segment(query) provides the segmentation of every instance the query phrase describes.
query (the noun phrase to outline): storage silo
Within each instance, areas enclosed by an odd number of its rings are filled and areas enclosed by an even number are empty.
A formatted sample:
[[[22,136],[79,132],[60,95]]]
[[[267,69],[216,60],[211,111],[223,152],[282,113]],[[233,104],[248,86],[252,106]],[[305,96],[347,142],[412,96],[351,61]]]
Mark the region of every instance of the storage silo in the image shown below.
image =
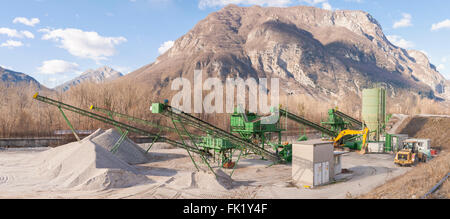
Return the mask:
[[[363,90],[362,117],[363,121],[367,126],[370,130],[369,141],[380,141],[380,137],[385,133],[386,117],[386,90],[383,88],[375,88]]]

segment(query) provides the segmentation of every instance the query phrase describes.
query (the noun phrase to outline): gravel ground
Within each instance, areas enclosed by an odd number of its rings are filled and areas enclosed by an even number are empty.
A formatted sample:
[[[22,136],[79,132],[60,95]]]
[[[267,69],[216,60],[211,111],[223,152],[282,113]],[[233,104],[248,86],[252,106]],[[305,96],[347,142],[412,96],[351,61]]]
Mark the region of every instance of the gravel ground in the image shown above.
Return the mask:
[[[338,176],[341,182],[314,189],[296,188],[291,182],[291,165],[276,165],[270,166],[270,162],[250,158],[241,160],[231,180],[222,174],[218,181],[210,172],[198,172],[185,151],[181,149],[164,149],[168,146],[161,145],[152,149],[148,155],[149,163],[133,165],[139,175],[147,176],[147,183],[124,188],[110,188],[94,190],[71,188],[65,188],[47,183],[49,179],[42,179],[29,161],[47,150],[41,149],[10,149],[0,151],[0,191],[0,198],[134,198],[192,198],[196,199],[213,198],[277,199],[282,198],[294,199],[311,198],[327,199],[355,197],[383,184],[388,180],[405,173],[409,168],[399,168],[393,165],[393,155],[380,154],[376,155],[360,155],[356,153],[351,153],[343,156],[342,161],[343,168],[348,169],[352,173]],[[202,169],[206,170],[205,165],[200,165]],[[196,158],[199,164],[201,164],[200,158]]]

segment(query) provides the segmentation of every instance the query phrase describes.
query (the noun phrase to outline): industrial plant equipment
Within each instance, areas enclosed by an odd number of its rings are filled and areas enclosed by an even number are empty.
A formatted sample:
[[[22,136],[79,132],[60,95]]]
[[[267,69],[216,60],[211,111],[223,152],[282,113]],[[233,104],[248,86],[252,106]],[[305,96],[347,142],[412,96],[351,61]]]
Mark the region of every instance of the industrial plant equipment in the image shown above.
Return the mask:
[[[340,133],[337,137],[333,139],[334,141],[334,146],[337,147],[341,146],[345,147],[348,146],[348,143],[345,143],[343,140],[344,137],[349,136],[362,136],[362,139],[361,146],[359,149],[361,154],[362,154],[366,153],[367,139],[369,133],[369,129],[367,127],[363,129],[365,130],[360,131],[354,130],[345,130]]]

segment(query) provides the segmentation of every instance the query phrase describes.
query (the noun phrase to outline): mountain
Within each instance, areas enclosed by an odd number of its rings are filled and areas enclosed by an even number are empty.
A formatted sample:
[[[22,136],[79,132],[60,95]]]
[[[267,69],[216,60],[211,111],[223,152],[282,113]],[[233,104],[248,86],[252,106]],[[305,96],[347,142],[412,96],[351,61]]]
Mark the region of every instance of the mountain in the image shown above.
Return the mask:
[[[83,73],[79,76],[53,89],[57,90],[61,90],[65,92],[66,91],[73,87],[85,82],[102,83],[112,81],[119,78],[123,76],[123,74],[107,66],[106,66],[93,70],[91,69]]]
[[[194,70],[199,69],[203,70],[204,77],[220,77],[223,81],[226,77],[281,78],[281,88],[286,92],[305,93],[326,101],[339,100],[350,95],[361,96],[362,89],[382,84],[387,87],[388,95],[399,98],[403,95],[414,94],[432,99],[450,100],[450,82],[443,77],[429,61],[425,54],[419,51],[402,49],[392,44],[384,34],[381,25],[369,14],[362,11],[337,10],[331,11],[312,7],[300,6],[284,8],[262,7],[257,6],[247,7],[239,7],[235,5],[231,5],[209,15],[186,34],[174,42],[174,46],[154,62],[131,73],[120,80],[129,83],[149,83],[156,95],[168,97],[175,92],[170,90],[170,82],[180,76],[193,81]]]
[[[49,90],[45,86],[41,85],[37,80],[30,76],[26,75],[27,74],[17,72],[0,67],[0,85],[3,85],[7,87],[30,87],[34,89],[41,90]]]

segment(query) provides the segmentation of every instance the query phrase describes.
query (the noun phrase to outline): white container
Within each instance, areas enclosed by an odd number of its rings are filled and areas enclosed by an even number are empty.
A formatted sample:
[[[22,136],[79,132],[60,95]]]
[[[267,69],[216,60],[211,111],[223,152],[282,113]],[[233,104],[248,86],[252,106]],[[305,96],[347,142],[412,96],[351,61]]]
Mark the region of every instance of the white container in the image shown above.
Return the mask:
[[[371,153],[384,153],[385,147],[385,143],[383,142],[369,142],[368,145],[368,152]]]

